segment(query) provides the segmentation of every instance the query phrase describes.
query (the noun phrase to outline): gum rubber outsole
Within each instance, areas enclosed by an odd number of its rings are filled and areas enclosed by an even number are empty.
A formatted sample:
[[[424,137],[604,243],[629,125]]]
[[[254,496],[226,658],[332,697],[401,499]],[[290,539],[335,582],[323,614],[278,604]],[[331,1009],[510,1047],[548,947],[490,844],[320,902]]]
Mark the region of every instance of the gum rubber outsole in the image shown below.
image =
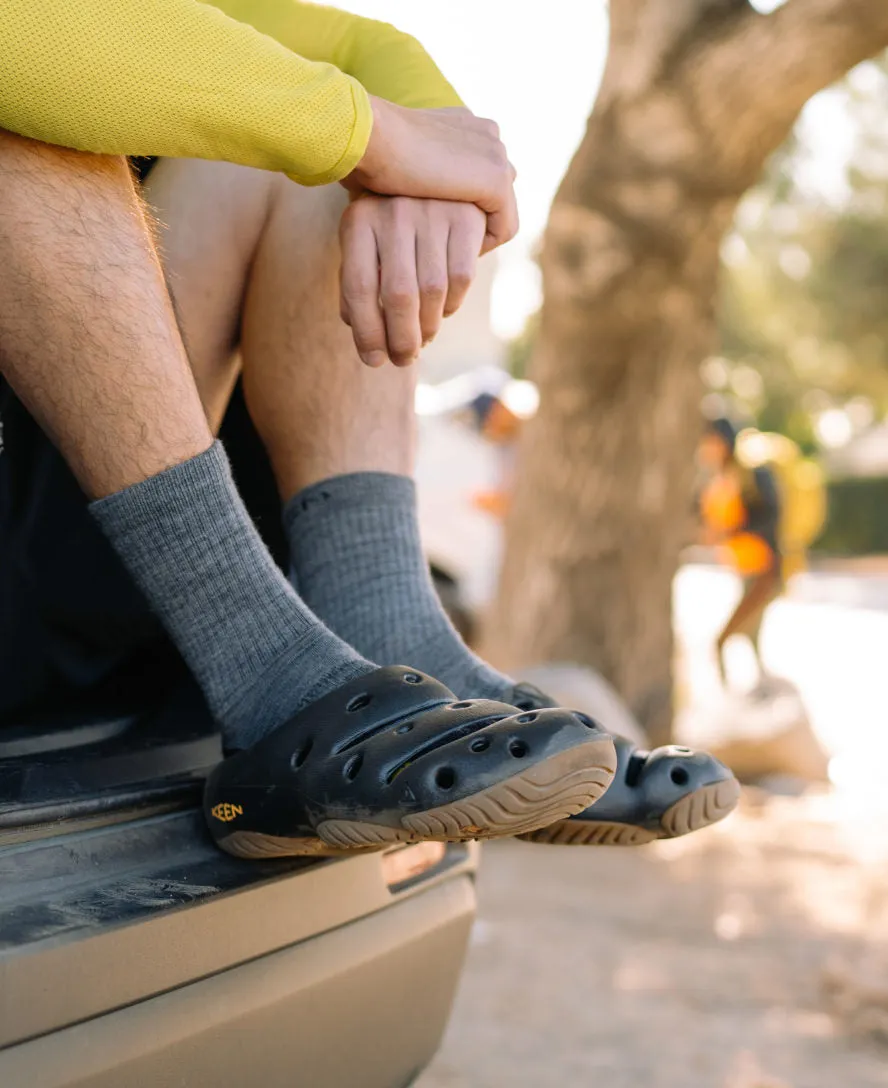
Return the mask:
[[[710,825],[726,817],[736,806],[740,798],[741,788],[737,779],[731,778],[694,791],[671,806],[663,815],[661,823],[667,837],[678,837]]]
[[[533,842],[560,845],[600,845],[637,846],[659,839],[678,837],[707,827],[725,818],[735,808],[740,796],[740,786],[736,779],[729,779],[704,786],[675,802],[661,817],[659,830],[625,824],[603,821],[585,821],[565,819],[519,837]]]
[[[398,827],[357,820],[329,819],[317,825],[317,838],[297,839],[241,830],[219,840],[219,845],[230,854],[249,859],[290,856],[336,856],[384,849],[388,846],[426,841],[449,842],[505,837],[532,832],[544,825],[561,822],[589,807],[605,793],[617,769],[612,740],[602,735],[560,753],[474,795],[418,813],[404,814]]]

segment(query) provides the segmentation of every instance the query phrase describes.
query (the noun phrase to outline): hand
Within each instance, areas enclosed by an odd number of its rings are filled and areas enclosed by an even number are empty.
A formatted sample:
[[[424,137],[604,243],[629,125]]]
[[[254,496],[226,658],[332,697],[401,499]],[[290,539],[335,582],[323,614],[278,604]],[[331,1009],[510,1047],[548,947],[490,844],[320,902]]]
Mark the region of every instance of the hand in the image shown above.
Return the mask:
[[[476,204],[488,217],[482,252],[486,252],[510,240],[518,230],[518,217],[514,191],[515,170],[509,161],[496,123],[475,117],[467,108],[408,109],[371,97],[374,125],[366,152],[358,166],[343,182],[347,188],[389,195],[438,199]]]
[[[357,350],[367,366],[381,366],[389,359],[398,367],[413,364],[422,346],[436,335],[444,318],[458,310],[472,281],[485,232],[485,216],[473,203],[367,195],[353,201],[341,219],[341,317],[352,329]]]

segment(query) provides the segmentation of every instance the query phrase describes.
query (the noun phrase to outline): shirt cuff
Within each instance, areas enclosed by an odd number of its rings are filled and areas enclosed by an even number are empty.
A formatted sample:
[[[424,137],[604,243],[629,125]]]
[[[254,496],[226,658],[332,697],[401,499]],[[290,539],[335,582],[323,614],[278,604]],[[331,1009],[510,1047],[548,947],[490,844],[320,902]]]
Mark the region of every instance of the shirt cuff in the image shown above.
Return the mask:
[[[288,176],[300,185],[313,187],[334,183],[344,178],[354,170],[365,154],[373,127],[373,114],[368,93],[360,83],[351,76],[343,76],[349,81],[354,111],[354,119],[346,148],[339,160],[330,168],[320,173],[306,176],[288,172]]]

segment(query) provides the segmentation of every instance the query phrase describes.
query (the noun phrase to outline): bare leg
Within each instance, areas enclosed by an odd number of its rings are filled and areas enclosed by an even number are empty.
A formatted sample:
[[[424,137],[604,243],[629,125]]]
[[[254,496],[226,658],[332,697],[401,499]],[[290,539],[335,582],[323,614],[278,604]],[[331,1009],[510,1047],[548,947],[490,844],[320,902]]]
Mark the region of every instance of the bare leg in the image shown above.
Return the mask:
[[[420,543],[410,482],[414,448],[414,373],[392,369],[368,370],[357,361],[350,332],[339,320],[337,224],[345,201],[337,190],[301,190],[285,181],[247,172],[228,173],[221,186],[243,185],[243,224],[260,235],[232,262],[214,254],[219,239],[238,235],[214,223],[213,179],[205,172],[199,186],[185,164],[160,164],[151,184],[151,197],[170,226],[169,271],[183,327],[202,390],[228,388],[230,350],[236,335],[204,353],[198,346],[214,341],[202,329],[208,321],[236,333],[237,321],[227,309],[235,299],[244,298],[241,341],[244,386],[252,416],[272,458],[282,498],[289,501],[287,513],[297,583],[309,604],[332,629],[382,665],[407,660],[442,678],[461,698],[520,699],[511,679],[495,672],[468,651],[446,620],[430,582]],[[206,285],[181,275],[174,238],[181,217],[189,231],[202,230],[204,241],[191,249],[205,252],[207,259],[190,265]],[[165,184],[180,187],[163,200]],[[253,214],[264,203],[268,215]]]
[[[244,309],[243,342],[245,394],[254,422],[267,445],[284,500],[310,484],[335,475],[368,471],[413,475],[415,443],[414,398],[417,368],[370,370],[360,362],[349,330],[339,318],[337,225],[345,205],[344,194],[333,188],[294,193],[290,185],[275,204],[255,261]]]
[[[83,154],[38,143],[0,132],[0,346],[0,369],[23,402],[56,442],[86,491],[93,497],[108,495],[208,449],[212,440],[175,322],[145,217],[126,163],[119,159]]]
[[[240,343],[245,396],[250,413],[269,455],[283,502],[324,480],[323,515],[289,505],[287,519],[296,578],[306,601],[334,631],[365,655],[384,664],[408,660],[440,677],[461,695],[500,699],[514,684],[468,651],[441,608],[423,556],[412,485],[415,439],[414,399],[415,371],[363,367],[338,312],[338,227],[346,196],[336,187],[308,191],[271,175],[219,166],[161,162],[150,178],[149,199],[168,228],[167,272],[206,404],[230,388],[228,360],[239,326],[230,309],[243,297]],[[222,202],[240,221],[236,228],[220,226],[216,213],[216,184],[223,194]],[[226,327],[233,339],[214,340],[207,327]],[[181,225],[191,242],[181,247],[176,238]],[[240,188],[242,205],[226,195]],[[220,244],[230,247],[229,256],[215,253]],[[238,249],[224,240],[247,239]]]
[[[747,624],[745,632],[749,640],[755,658],[759,676],[758,682],[761,687],[769,677],[761,653],[760,642],[761,630],[764,617],[764,609]]]
[[[145,196],[157,215],[158,247],[194,376],[212,431],[218,430],[240,368],[239,347],[243,300],[256,250],[271,209],[271,200],[279,181],[275,175],[230,164],[191,160],[160,160],[152,170],[144,186]]]
[[[226,164],[165,160],[155,166],[145,191],[161,222],[161,252],[197,383],[214,430],[218,426],[237,374],[237,346],[243,358],[244,389],[251,416],[266,446],[284,500],[311,483],[337,474],[380,470],[409,476],[413,470],[415,369],[370,370],[361,363],[338,309],[338,225],[347,197],[338,186],[304,190],[280,176]]]
[[[0,341],[5,375],[28,408],[47,429],[90,494],[101,498],[90,510],[199,681],[230,747],[245,747],[318,698],[373,668],[322,626],[275,566],[239,498],[221,447],[215,446],[181,339],[145,215],[126,164],[5,137],[0,142],[0,282]]]
[[[761,675],[765,676],[758,648],[758,636],[764,611],[779,591],[780,583],[779,569],[775,568],[764,572],[751,580],[745,589],[743,596],[718,637],[716,644],[720,672],[723,683],[727,681],[724,659],[724,649],[728,639],[734,634],[749,633]]]

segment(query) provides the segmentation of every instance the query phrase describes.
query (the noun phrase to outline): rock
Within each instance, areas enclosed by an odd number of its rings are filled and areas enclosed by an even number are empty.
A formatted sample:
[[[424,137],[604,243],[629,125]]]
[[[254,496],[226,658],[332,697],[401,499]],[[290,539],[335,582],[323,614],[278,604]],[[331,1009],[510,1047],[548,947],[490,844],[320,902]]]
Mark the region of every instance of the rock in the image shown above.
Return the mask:
[[[813,730],[798,689],[787,680],[772,678],[766,685],[746,694],[725,694],[720,700],[686,710],[679,717],[676,731],[682,742],[694,747],[705,748],[729,766],[742,781],[757,782],[770,778],[797,779],[807,782],[828,781],[828,759]]]
[[[643,729],[615,689],[596,671],[588,667],[567,663],[548,663],[521,670],[520,679],[535,685],[558,701],[562,705],[584,712],[599,722],[606,731],[625,737],[640,747],[646,747],[648,742]]]

